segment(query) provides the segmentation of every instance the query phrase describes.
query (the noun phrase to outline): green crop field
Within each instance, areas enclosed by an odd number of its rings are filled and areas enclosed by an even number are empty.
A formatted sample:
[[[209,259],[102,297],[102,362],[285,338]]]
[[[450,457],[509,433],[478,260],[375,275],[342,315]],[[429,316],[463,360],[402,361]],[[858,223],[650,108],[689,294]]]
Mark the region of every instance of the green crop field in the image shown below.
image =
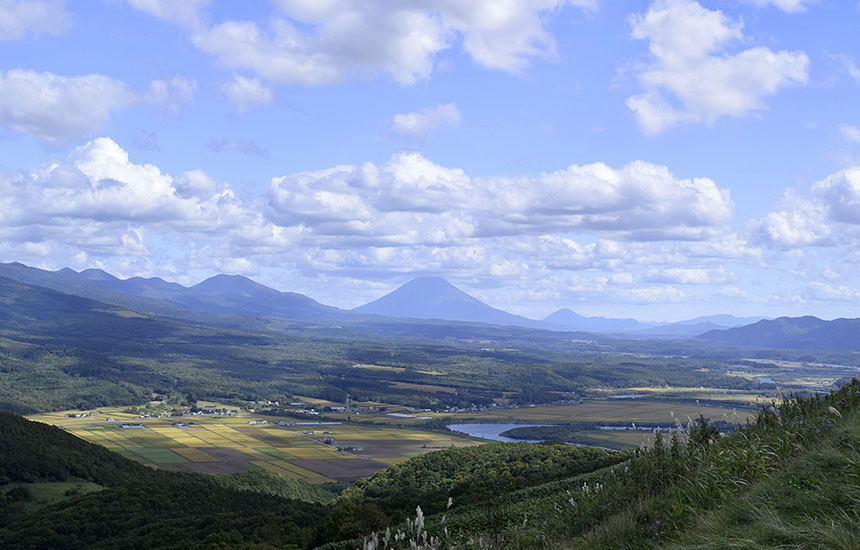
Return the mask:
[[[180,418],[143,418],[114,409],[103,408],[96,411],[68,411],[31,415],[31,419],[63,427],[70,433],[120,452],[125,456],[155,466],[176,471],[225,474],[256,469],[268,470],[315,483],[357,480],[413,456],[435,449],[474,445],[474,441],[455,433],[442,434],[411,427],[352,424],[279,426],[277,421],[292,419],[246,414],[235,416],[188,416]],[[142,428],[119,428],[123,424],[141,424]],[[84,412],[88,415],[75,418],[66,415]],[[173,426],[176,421],[185,422],[185,426]],[[266,424],[248,424],[253,421]]]

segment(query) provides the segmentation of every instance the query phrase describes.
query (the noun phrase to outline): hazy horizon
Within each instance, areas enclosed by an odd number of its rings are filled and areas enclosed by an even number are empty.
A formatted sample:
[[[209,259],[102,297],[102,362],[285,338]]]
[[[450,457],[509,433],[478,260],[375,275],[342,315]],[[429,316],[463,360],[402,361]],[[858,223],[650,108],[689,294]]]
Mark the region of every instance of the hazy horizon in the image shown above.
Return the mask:
[[[439,276],[493,307],[538,320],[564,306],[584,315],[672,322],[706,315],[856,317],[860,292],[860,115],[854,107],[860,87],[860,49],[855,36],[860,14],[856,3],[812,0],[639,0],[624,3],[593,0],[453,4],[431,0],[381,10],[350,0],[323,3],[132,0],[85,3],[37,0],[4,4],[0,36],[0,260],[53,270],[101,268],[121,278],[156,276],[188,286],[221,272],[241,274],[278,290],[297,292],[347,310],[380,297],[416,276]]]

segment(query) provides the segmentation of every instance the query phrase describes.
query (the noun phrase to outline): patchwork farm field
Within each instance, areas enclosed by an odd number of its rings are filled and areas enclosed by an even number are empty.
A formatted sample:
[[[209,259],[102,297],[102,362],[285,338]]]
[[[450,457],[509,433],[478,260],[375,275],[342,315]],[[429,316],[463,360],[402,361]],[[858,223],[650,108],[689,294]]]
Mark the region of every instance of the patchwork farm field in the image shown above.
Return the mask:
[[[197,416],[177,418],[145,418],[111,409],[100,409],[78,419],[66,415],[85,411],[69,411],[32,415],[30,419],[64,427],[68,432],[121,453],[125,456],[156,467],[177,471],[222,474],[261,469],[316,483],[353,481],[422,453],[436,449],[477,444],[473,440],[455,433],[443,434],[407,427],[348,424],[280,426],[278,422],[285,419],[247,414],[235,416]],[[119,428],[124,424],[141,424],[140,428]],[[180,421],[188,425],[175,426]]]
[[[332,482],[351,482],[423,453],[438,449],[479,444],[477,440],[457,433],[432,431],[413,426],[427,418],[442,418],[453,423],[461,421],[561,424],[573,422],[612,423],[651,422],[671,424],[673,415],[683,421],[703,415],[709,419],[743,423],[752,412],[749,408],[722,407],[714,404],[682,404],[660,399],[590,399],[578,404],[512,408],[498,408],[460,413],[417,413],[408,416],[405,409],[391,407],[387,410],[402,410],[405,414],[396,417],[380,412],[364,412],[361,419],[375,423],[348,422],[346,413],[327,414],[330,423],[289,425],[294,419],[243,413],[233,417],[220,415],[144,418],[116,409],[103,408],[93,411],[67,411],[31,415],[31,419],[63,427],[70,433],[117,451],[127,457],[155,467],[176,471],[223,474],[262,469],[318,484]],[[642,433],[618,431],[588,431],[581,434],[595,444],[622,449],[638,446],[646,436]],[[140,424],[140,428],[119,428],[124,424]],[[67,416],[76,413],[87,413],[77,418]]]

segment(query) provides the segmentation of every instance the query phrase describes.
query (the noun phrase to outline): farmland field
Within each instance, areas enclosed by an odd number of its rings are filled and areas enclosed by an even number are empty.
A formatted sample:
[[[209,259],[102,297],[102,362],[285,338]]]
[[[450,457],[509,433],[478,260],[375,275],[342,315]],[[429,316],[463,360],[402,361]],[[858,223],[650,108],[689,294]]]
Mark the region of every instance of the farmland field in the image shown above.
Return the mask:
[[[277,425],[280,420],[288,424],[295,419],[244,413],[234,416],[197,416],[145,418],[116,409],[101,408],[76,419],[66,415],[86,411],[68,411],[31,415],[31,419],[63,427],[70,433],[120,452],[125,456],[150,465],[176,471],[222,474],[261,469],[316,483],[355,481],[414,456],[437,449],[476,444],[476,440],[453,432],[430,431],[416,426],[427,418],[435,418],[456,423],[462,421],[561,424],[573,422],[642,423],[672,423],[672,414],[683,421],[703,415],[708,419],[743,423],[751,413],[751,409],[680,403],[654,398],[588,400],[577,404],[511,408],[498,408],[460,413],[418,413],[393,417],[378,410],[379,403],[362,403],[365,412],[353,415],[365,422],[348,422],[349,413],[328,413],[329,424]],[[645,434],[633,432],[587,431],[582,436],[595,444],[622,449],[637,446],[644,440]],[[141,428],[119,428],[123,424],[141,424]],[[331,403],[318,399],[317,407]],[[390,407],[386,410],[407,411],[400,407]],[[176,426],[178,420],[187,425]]]
[[[473,440],[455,433],[443,434],[408,427],[349,424],[278,426],[278,421],[287,419],[246,414],[235,416],[196,416],[177,418],[145,418],[111,409],[98,409],[85,417],[75,418],[66,415],[84,411],[67,411],[34,415],[30,419],[64,427],[70,433],[120,452],[125,456],[158,467],[176,471],[225,474],[256,469],[268,470],[315,483],[356,480],[416,455],[435,449],[476,444]],[[139,424],[142,428],[119,428],[123,424]],[[187,426],[174,426],[175,421],[183,421]],[[266,420],[266,424],[248,424]]]
[[[525,423],[548,424],[584,421],[589,422],[610,422],[614,423],[643,422],[672,422],[672,412],[678,419],[695,418],[701,414],[711,420],[724,420],[726,416],[735,417],[742,423],[752,413],[751,409],[675,403],[668,401],[646,399],[622,399],[588,400],[574,405],[553,405],[507,409],[493,409],[471,414],[469,418],[502,421],[520,421]]]

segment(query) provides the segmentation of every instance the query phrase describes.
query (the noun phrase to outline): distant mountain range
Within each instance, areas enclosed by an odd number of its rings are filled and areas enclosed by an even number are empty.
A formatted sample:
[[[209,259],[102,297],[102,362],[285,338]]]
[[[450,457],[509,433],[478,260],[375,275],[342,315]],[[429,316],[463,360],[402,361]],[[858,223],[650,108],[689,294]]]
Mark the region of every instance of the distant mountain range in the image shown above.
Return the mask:
[[[159,278],[132,278],[125,280],[119,279],[103,271],[90,269],[77,273],[71,270],[64,272],[67,276],[105,288],[124,292],[143,298],[155,299],[183,307],[212,313],[258,317],[278,317],[287,319],[316,322],[325,320],[336,321],[348,314],[343,310],[322,304],[302,294],[290,292],[281,292],[238,275],[217,275],[190,287],[167,282]]]
[[[79,272],[66,268],[53,272],[30,267],[17,263],[0,264],[0,276],[66,293],[154,313],[226,326],[241,325],[246,328],[263,328],[263,326],[247,326],[250,318],[272,318],[315,323],[334,323],[355,316],[349,312],[321,304],[302,294],[277,291],[241,276],[231,275],[217,275],[191,287],[165,281],[159,278],[140,278],[120,279],[102,270],[90,269]],[[231,316],[245,317],[240,322]]]
[[[696,339],[704,342],[735,345],[790,349],[845,349],[860,350],[860,319],[847,319],[843,318],[827,321],[811,316],[793,318],[783,317],[771,320],[763,320],[746,326],[722,330],[713,330],[699,336]]]
[[[564,329],[599,332],[622,333],[637,332],[658,326],[658,323],[641,322],[632,318],[624,319],[616,319],[597,316],[593,317],[582,316],[567,308],[562,308],[543,319],[544,322]]]
[[[396,319],[409,319],[477,323],[548,330],[585,332],[639,338],[686,338],[702,335],[702,341],[743,341],[745,345],[767,345],[760,335],[746,337],[747,332],[734,330],[720,336],[724,330],[747,325],[760,326],[761,317],[740,318],[730,315],[713,315],[672,323],[645,322],[629,318],[586,317],[564,307],[542,320],[534,320],[495,308],[471,296],[440,277],[421,277],[412,280],[382,297],[350,311],[326,305],[299,293],[278,291],[239,275],[216,275],[190,288],[158,278],[140,278],[120,279],[102,270],[90,269],[79,272],[66,268],[56,271],[47,271],[15,263],[0,264],[0,276],[70,294],[115,304],[132,309],[224,326],[234,326],[250,329],[270,328],[272,320],[280,322],[359,326],[375,323],[390,323]],[[791,338],[799,332],[784,321],[786,338],[778,339],[779,329],[769,336],[776,346],[783,347],[796,343]],[[821,340],[812,328],[802,334],[811,341]]]
[[[623,319],[600,317],[588,317],[578,314],[567,308],[563,308],[544,318],[544,322],[557,328],[590,332],[615,334],[642,337],[685,337],[699,335],[711,330],[741,326],[759,321],[763,317],[753,317],[741,318],[726,314],[707,316],[671,323],[645,322],[630,318]]]

